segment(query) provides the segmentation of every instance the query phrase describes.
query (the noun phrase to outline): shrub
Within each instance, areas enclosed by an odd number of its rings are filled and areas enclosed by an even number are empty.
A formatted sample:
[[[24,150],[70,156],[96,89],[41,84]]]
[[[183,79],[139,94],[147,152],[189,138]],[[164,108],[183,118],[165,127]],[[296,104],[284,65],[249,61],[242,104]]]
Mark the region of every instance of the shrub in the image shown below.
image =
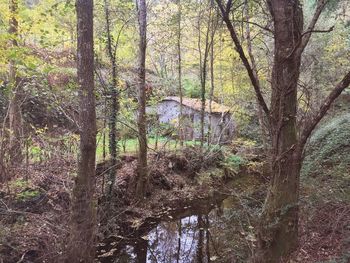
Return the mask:
[[[240,167],[246,163],[246,161],[241,157],[237,155],[231,154],[227,156],[226,156],[224,160],[221,163],[222,167],[230,173],[237,174],[239,171]]]

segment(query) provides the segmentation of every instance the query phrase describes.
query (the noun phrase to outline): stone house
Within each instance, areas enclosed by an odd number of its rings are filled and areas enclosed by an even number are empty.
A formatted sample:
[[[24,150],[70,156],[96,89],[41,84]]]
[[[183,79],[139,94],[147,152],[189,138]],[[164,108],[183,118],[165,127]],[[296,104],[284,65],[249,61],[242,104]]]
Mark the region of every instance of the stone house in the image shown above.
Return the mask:
[[[204,124],[204,132],[208,140],[209,126],[210,128],[210,143],[228,143],[232,140],[234,133],[234,127],[235,127],[229,107],[220,104],[213,101],[211,104],[211,114],[209,107],[209,101],[207,100],[206,102]],[[183,98],[183,127],[180,136],[185,140],[200,140],[201,138],[200,126],[201,110],[201,99]],[[178,125],[178,119],[180,115],[180,97],[166,97],[155,105],[147,108],[147,113],[151,115],[156,115],[156,118],[159,123],[166,123],[175,127]]]

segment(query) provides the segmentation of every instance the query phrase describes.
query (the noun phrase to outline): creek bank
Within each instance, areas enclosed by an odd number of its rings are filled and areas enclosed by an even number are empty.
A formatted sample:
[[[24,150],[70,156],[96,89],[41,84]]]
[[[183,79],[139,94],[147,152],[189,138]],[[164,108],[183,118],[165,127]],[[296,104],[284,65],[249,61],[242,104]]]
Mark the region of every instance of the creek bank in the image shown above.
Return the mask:
[[[204,153],[207,156],[202,156],[194,149],[185,149],[181,154],[163,153],[149,157],[150,168],[150,183],[148,196],[141,202],[134,201],[132,193],[132,187],[137,161],[127,156],[128,161],[118,167],[115,195],[124,197],[123,201],[119,199],[118,206],[112,207],[110,203],[101,205],[100,215],[103,215],[103,207],[109,206],[109,214],[105,213],[108,217],[101,226],[101,241],[98,247],[98,256],[101,262],[109,262],[128,241],[139,240],[162,222],[177,220],[199,214],[208,214],[214,208],[220,207],[223,201],[233,195],[255,195],[260,207],[265,194],[265,179],[260,172],[263,164],[256,155],[250,154],[250,160],[246,159],[240,163],[236,159],[237,165],[230,164],[221,152]],[[206,159],[206,165],[201,166],[199,160]]]
[[[150,188],[146,199],[138,203],[133,198],[133,181],[137,161],[134,156],[124,156],[117,168],[116,189],[114,196],[119,201],[109,208],[111,217],[103,221],[106,212],[104,194],[106,183],[107,174],[97,176],[96,187],[96,196],[99,201],[98,219],[100,220],[98,236],[99,243],[111,244],[108,239],[115,240],[116,235],[126,239],[144,234],[157,225],[161,221],[188,216],[191,212],[214,208],[230,191],[225,187],[230,180],[244,178],[247,171],[251,171],[258,178],[262,179],[254,169],[259,170],[255,162],[243,163],[237,156],[231,160],[225,160],[225,156],[218,152],[206,152],[205,156],[198,155],[195,149],[184,149],[184,153],[155,153],[149,155],[150,173]],[[77,165],[75,158],[56,156],[52,158],[38,163],[31,164],[27,167],[17,167],[12,172],[12,180],[0,186],[0,261],[12,263],[16,263],[23,257],[23,261],[61,263],[69,233],[70,198],[73,185],[73,180]],[[235,163],[232,169],[227,169],[231,166],[226,161]],[[209,203],[210,207],[206,208]]]

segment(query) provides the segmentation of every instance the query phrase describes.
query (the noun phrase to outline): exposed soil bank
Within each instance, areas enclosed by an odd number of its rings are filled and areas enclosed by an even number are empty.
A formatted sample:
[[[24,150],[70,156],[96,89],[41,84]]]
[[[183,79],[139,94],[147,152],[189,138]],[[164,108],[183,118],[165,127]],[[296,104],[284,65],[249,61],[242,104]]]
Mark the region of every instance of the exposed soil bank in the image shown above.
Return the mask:
[[[99,244],[99,251],[98,260],[105,263],[114,262],[207,262],[208,254],[212,261],[221,257],[222,262],[227,262],[228,258],[220,252],[225,246],[211,240],[204,240],[198,237],[206,231],[208,235],[212,235],[211,239],[222,239],[217,235],[219,227],[223,239],[226,234],[231,235],[231,241],[237,244],[248,241],[241,234],[244,229],[231,227],[224,217],[231,214],[230,219],[233,213],[239,214],[240,220],[244,220],[244,211],[248,212],[242,202],[247,202],[250,210],[258,211],[262,203],[265,188],[256,174],[245,174],[225,181],[215,189],[211,188],[207,192],[203,192],[202,188],[194,188],[190,195],[195,195],[187,200],[180,197],[173,196],[169,193],[174,202],[169,202],[165,207],[161,202],[159,206],[147,211],[147,205],[143,214],[148,216],[142,218],[139,213],[138,218],[132,217],[134,224],[128,224],[129,228],[125,235],[111,236]],[[195,251],[206,243],[210,252],[199,254]],[[243,226],[252,232],[251,224]],[[246,256],[250,252],[243,249]]]
[[[107,202],[104,190],[107,184],[107,175],[102,167],[98,165],[97,191],[99,227],[98,238],[102,242],[113,239],[117,236],[138,236],[148,231],[155,225],[166,218],[178,216],[183,213],[184,217],[188,211],[195,211],[197,208],[207,206],[208,200],[212,199],[211,203],[220,202],[225,194],[223,187],[228,180],[236,175],[236,171],[227,170],[222,167],[223,156],[221,152],[203,152],[202,156],[198,154],[197,149],[185,149],[182,154],[157,153],[149,155],[149,186],[147,196],[143,202],[136,202],[133,197],[133,188],[136,164],[135,156],[124,156],[118,166],[115,190],[113,194],[112,202]],[[13,180],[2,186],[0,190],[1,199],[0,206],[1,211],[0,218],[1,229],[0,238],[0,259],[4,262],[18,262],[22,257],[24,261],[43,262],[61,262],[61,257],[65,249],[65,241],[69,233],[69,217],[70,197],[76,166],[75,160],[51,159],[50,161],[23,167],[19,167],[12,172]]]
[[[247,191],[252,188],[258,189],[257,185],[264,183],[264,178],[257,172],[244,165],[237,165],[236,170],[230,170],[224,167],[223,162],[224,158],[221,152],[205,152],[202,157],[196,149],[190,148],[184,150],[181,154],[163,153],[149,156],[150,169],[149,184],[147,196],[142,202],[134,200],[133,189],[137,160],[131,157],[125,157],[117,172],[118,175],[114,195],[111,199],[119,201],[112,203],[101,193],[100,204],[100,216],[105,227],[101,227],[102,234],[112,240],[114,235],[125,236],[140,236],[165,218],[179,218],[192,213],[197,209],[202,210],[210,204],[214,206],[222,201],[232,190],[227,188],[228,183],[243,176],[248,185],[234,187],[238,191]],[[105,185],[107,182],[100,182],[99,185]],[[103,173],[103,169],[99,169],[99,174]],[[102,175],[99,180],[103,180]]]
[[[101,174],[102,169],[98,166],[100,174],[97,178],[97,197],[99,204],[98,261],[108,262],[114,255],[122,252],[137,239],[143,247],[141,251],[145,252],[145,238],[153,252],[162,253],[158,244],[165,244],[161,237],[172,233],[173,241],[177,238],[174,231],[178,225],[182,225],[181,240],[187,236],[197,244],[201,243],[198,238],[202,235],[206,238],[206,231],[213,241],[208,242],[211,262],[245,262],[254,247],[254,224],[265,196],[266,178],[259,172],[264,170],[257,157],[251,154],[247,154],[249,161],[243,162],[240,173],[238,168],[230,169],[226,166],[224,157],[219,155],[200,156],[189,150],[181,154],[158,153],[150,155],[150,185],[147,196],[143,202],[135,202],[132,195],[136,161],[134,156],[123,157],[118,167],[115,192],[113,196],[118,202],[112,202],[108,208],[104,191],[107,181]],[[70,197],[76,165],[74,160],[52,159],[48,162],[18,168],[13,172],[14,178],[0,189],[0,262],[12,263],[19,262],[60,262],[65,248],[65,241],[69,233],[69,217]],[[339,259],[333,262],[347,262],[346,256],[349,246],[346,242],[349,232],[350,206],[346,201],[332,199],[324,200],[324,196],[315,198],[311,195],[323,186],[322,193],[328,192],[323,187],[331,188],[332,182],[318,184],[303,182],[301,196],[300,247],[294,256],[295,262],[311,263]],[[200,160],[204,158],[208,165],[202,166]],[[155,235],[155,230],[164,235]],[[163,256],[172,254],[168,251]],[[27,176],[30,181],[24,181]],[[126,253],[128,257],[134,254]]]

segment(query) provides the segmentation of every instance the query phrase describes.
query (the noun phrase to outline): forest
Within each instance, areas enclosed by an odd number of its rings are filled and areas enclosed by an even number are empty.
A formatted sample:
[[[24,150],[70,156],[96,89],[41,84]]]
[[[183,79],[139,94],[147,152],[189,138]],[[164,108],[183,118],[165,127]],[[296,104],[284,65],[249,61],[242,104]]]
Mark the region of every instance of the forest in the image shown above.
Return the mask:
[[[0,263],[113,263],[298,263],[350,263],[350,1],[343,0],[0,0]]]

